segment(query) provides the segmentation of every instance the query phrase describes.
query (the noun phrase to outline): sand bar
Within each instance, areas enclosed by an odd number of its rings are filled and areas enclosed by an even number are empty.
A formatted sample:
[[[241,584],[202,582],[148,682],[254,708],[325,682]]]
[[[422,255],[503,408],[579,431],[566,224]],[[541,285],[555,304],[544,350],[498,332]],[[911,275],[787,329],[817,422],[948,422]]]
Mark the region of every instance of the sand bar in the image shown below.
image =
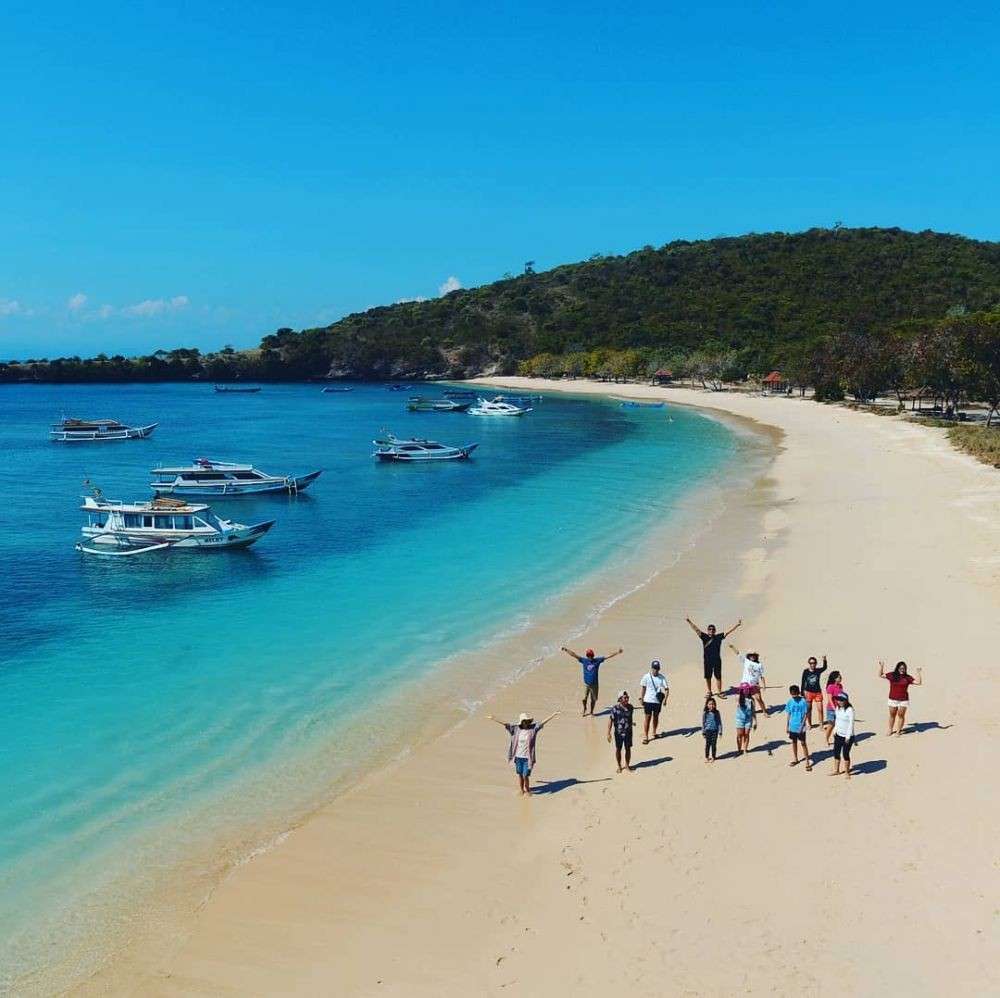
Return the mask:
[[[163,995],[411,995],[659,994],[983,994],[997,991],[999,885],[996,780],[999,692],[993,676],[1000,593],[1000,475],[951,450],[941,431],[807,401],[653,388],[501,379],[508,387],[665,398],[755,420],[781,431],[781,448],[762,481],[734,498],[733,514],[649,585],[607,610],[584,640],[599,649],[626,648],[601,674],[604,705],[622,685],[634,692],[651,656],[664,660],[673,691],[662,725],[669,736],[636,751],[637,773],[616,775],[602,719],[579,718],[578,669],[562,655],[548,660],[477,714],[338,799],[269,851],[231,872],[170,943],[132,951],[82,988],[81,993]],[[807,654],[826,654],[845,677],[864,735],[854,754],[860,771],[850,784],[830,778],[824,750],[814,773],[790,768],[782,714],[762,721],[751,757],[703,764],[700,734],[701,650],[682,620],[686,612],[702,623],[747,619],[737,643],[760,649],[775,687],[797,681]],[[500,730],[483,717],[565,711],[541,737],[534,799],[517,800]],[[912,734],[885,738],[887,684],[876,676],[879,656],[924,667],[925,685],[913,691]],[[732,749],[732,701],[724,705],[724,755]]]

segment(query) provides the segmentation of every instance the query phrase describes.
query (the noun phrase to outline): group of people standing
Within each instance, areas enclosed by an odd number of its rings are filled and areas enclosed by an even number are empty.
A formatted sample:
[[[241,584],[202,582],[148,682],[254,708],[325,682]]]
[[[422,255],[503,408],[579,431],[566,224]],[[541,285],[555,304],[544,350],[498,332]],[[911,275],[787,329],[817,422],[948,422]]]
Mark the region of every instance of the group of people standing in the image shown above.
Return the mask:
[[[851,751],[855,742],[855,710],[846,691],[841,671],[828,670],[827,656],[822,655],[822,666],[814,655],[809,657],[798,684],[789,685],[789,699],[773,712],[783,711],[793,756],[790,767],[804,761],[806,772],[813,770],[813,760],[807,742],[807,731],[821,726],[828,746],[832,746],[834,767],[830,775],[851,777]],[[722,686],[722,644],[743,624],[742,619],[723,632],[710,623],[704,630],[685,618],[702,643],[706,693],[701,722],[706,764],[715,761],[724,723],[717,702],[728,697]],[[772,711],[765,702],[766,678],[760,655],[754,651],[743,652],[730,642],[729,647],[742,663],[741,683],[730,691],[737,699],[734,717],[737,756],[744,757],[750,750],[751,732],[758,728],[758,714],[767,718]],[[513,763],[521,794],[530,794],[530,774],[535,765],[537,736],[544,726],[558,715],[559,711],[537,724],[529,714],[522,714],[516,724],[490,719],[504,726],[510,737],[508,761]],[[608,712],[607,741],[614,744],[618,772],[631,771],[635,707],[627,690],[622,689]],[[659,716],[671,693],[660,662],[654,659],[640,681],[640,695],[643,714],[643,745],[659,738]],[[879,676],[889,681],[889,736],[902,734],[909,700],[909,686],[922,684],[922,669],[911,677],[903,660],[887,673],[884,661],[879,661]],[[565,646],[560,649],[582,666],[583,689],[582,716],[594,716],[599,694],[599,675],[602,664],[624,652],[622,648],[600,657],[590,648],[582,655]]]

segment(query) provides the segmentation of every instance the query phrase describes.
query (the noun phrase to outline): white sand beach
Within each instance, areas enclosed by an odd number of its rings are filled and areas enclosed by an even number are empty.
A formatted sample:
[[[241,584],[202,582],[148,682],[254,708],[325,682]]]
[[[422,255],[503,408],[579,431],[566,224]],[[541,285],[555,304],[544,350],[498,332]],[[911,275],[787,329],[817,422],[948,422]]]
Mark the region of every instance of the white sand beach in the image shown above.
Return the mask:
[[[132,950],[78,990],[85,994],[180,995],[575,995],[890,994],[989,994],[1000,990],[998,813],[995,795],[1000,687],[993,683],[1000,604],[1000,474],[952,451],[941,431],[804,400],[673,389],[508,378],[489,382],[511,388],[656,398],[749,419],[780,434],[779,451],[760,482],[738,493],[717,529],[646,586],[610,608],[574,646],[626,651],[603,667],[601,709],[625,686],[636,696],[651,657],[663,661],[672,691],[661,726],[668,736],[634,750],[635,773],[616,774],[605,717],[580,718],[580,668],[559,652],[443,736],[431,740],[337,799],[268,851],[230,872],[174,939]],[[758,648],[767,668],[769,703],[783,703],[811,653],[842,671],[859,719],[853,780],[835,779],[821,731],[809,733],[816,769],[791,768],[783,713],[761,719],[747,758],[734,758],[733,698],[720,703],[725,729],[717,764],[705,765],[699,732],[703,691],[700,645],[683,620],[689,613],[699,624],[746,622],[734,638],[740,648]],[[524,709],[539,717],[563,711],[540,736],[533,798],[520,799],[505,755],[506,735],[485,716],[513,719]],[[878,658],[923,668],[924,686],[911,688],[910,728],[902,737],[886,738],[887,683],[878,677]],[[737,660],[726,653],[723,679],[739,681]]]

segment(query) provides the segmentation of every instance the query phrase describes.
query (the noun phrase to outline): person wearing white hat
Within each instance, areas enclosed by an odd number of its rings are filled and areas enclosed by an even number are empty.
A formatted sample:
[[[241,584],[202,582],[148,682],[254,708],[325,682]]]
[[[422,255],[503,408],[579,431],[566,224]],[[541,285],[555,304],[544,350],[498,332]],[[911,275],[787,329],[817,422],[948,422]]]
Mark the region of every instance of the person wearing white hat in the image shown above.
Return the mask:
[[[513,762],[521,795],[531,795],[530,774],[536,763],[536,748],[537,736],[545,725],[561,713],[557,711],[541,722],[537,724],[529,714],[521,712],[517,724],[500,721],[491,714],[487,718],[505,727],[510,737],[508,752],[508,761]]]

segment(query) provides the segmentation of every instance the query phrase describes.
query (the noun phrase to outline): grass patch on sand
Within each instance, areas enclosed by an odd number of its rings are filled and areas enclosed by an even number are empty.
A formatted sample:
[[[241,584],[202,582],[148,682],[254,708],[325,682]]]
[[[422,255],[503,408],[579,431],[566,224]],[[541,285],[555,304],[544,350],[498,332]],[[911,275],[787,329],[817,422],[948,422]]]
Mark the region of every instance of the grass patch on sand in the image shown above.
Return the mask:
[[[948,426],[948,437],[952,444],[958,449],[973,456],[982,462],[1000,468],[1000,427],[994,426],[989,428],[982,426],[953,425]]]

